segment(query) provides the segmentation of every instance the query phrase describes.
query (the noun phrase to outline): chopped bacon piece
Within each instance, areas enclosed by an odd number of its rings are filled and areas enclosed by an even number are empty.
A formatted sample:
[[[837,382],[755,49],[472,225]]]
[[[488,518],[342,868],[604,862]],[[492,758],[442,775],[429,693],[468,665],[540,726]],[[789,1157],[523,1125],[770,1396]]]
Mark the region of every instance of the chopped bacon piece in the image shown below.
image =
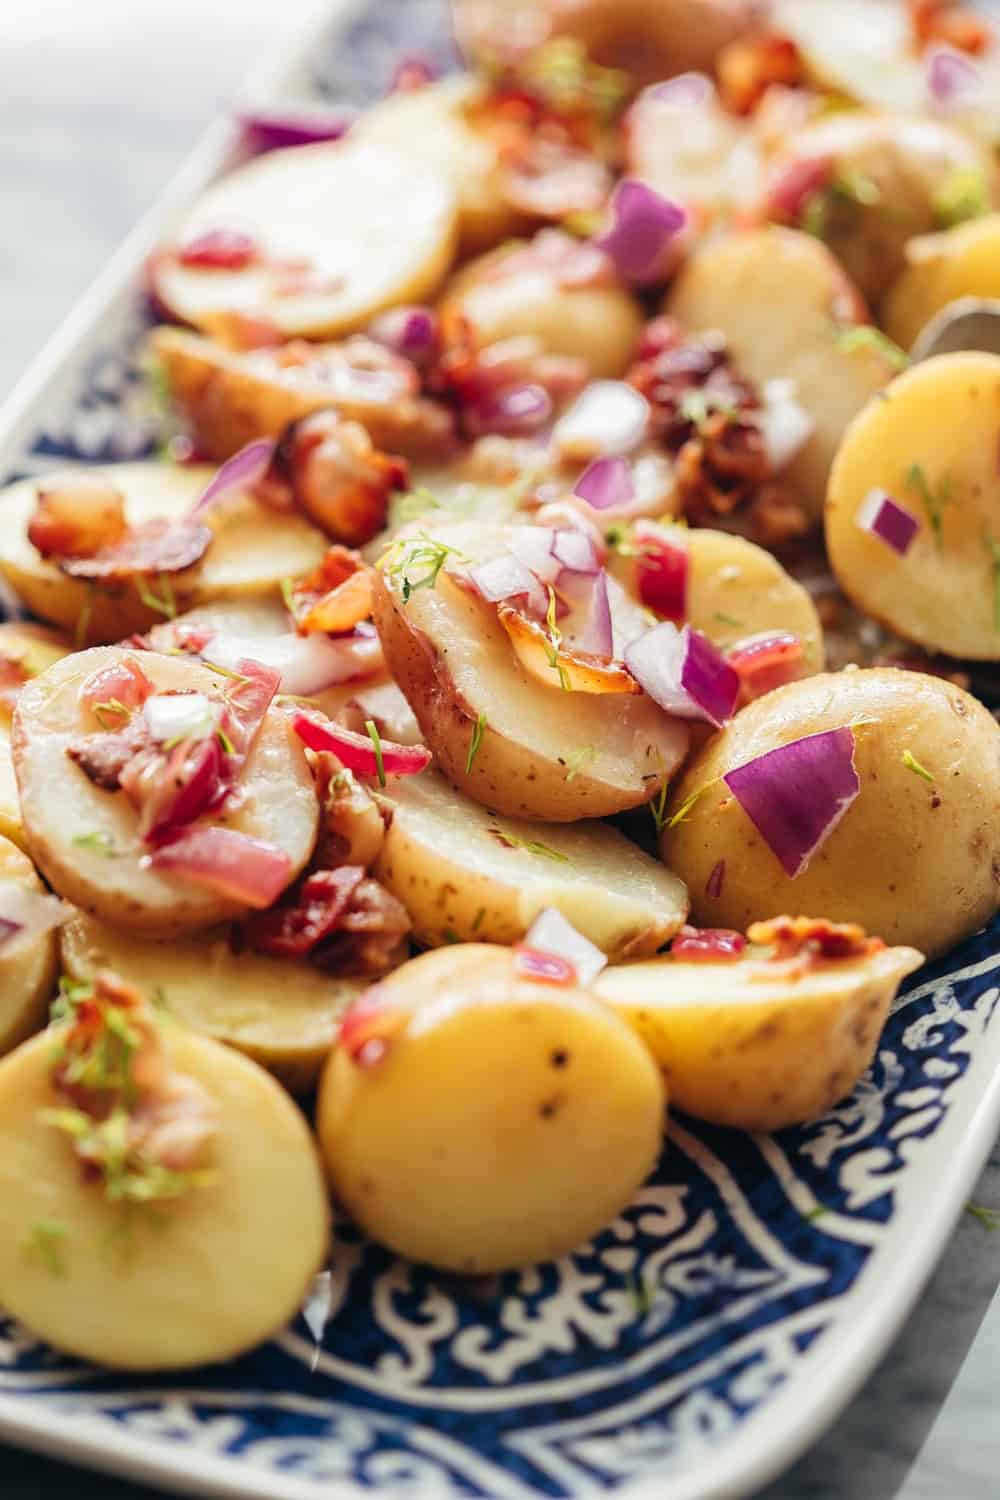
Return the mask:
[[[191,520],[155,520],[129,531],[123,539],[88,556],[63,557],[60,561],[61,570],[74,578],[105,582],[126,582],[134,578],[176,574],[188,570],[200,562],[214,539],[214,532],[207,526]]]
[[[673,942],[669,951],[672,958],[690,962],[730,962],[738,960],[746,950],[747,940],[743,935],[735,931],[724,929],[699,929],[685,925]]]
[[[225,348],[241,352],[275,348],[283,344],[286,336],[278,325],[260,315],[250,314],[233,309],[225,309],[214,312],[203,314],[202,327],[209,335]]]
[[[863,927],[855,923],[834,923],[827,919],[782,916],[752,924],[748,929],[747,937],[751,943],[775,947],[774,959],[783,960],[798,957],[804,953],[820,959],[849,959],[867,956],[884,948],[882,939],[867,937]]]
[[[778,33],[763,33],[752,37],[733,41],[721,51],[717,64],[721,99],[726,108],[736,114],[751,114],[771,86],[800,87],[806,83],[805,67],[797,47],[791,39]]]
[[[314,961],[324,968],[339,973],[381,974],[395,966],[400,960],[402,943],[411,930],[411,923],[405,907],[375,879],[367,877],[355,887],[336,934],[319,945],[312,955]]]
[[[152,867],[160,872],[174,875],[255,909],[263,909],[271,906],[288,884],[292,873],[291,861],[286,853],[270,843],[218,825],[191,828],[175,839],[155,850],[150,857]]]
[[[407,489],[410,474],[405,461],[385,454],[376,449],[366,429],[357,422],[343,419],[333,410],[321,410],[290,425],[278,443],[269,472],[258,487],[262,501],[279,507],[297,503],[312,522],[333,540],[351,546],[362,546],[384,527],[391,493]]]
[[[154,690],[154,686],[139,664],[132,657],[124,657],[119,661],[90,675],[79,688],[78,701],[82,709],[93,712],[103,730],[123,729],[133,713],[140,709]]]
[[[536,430],[549,421],[553,406],[560,406],[581,392],[587,380],[587,364],[577,357],[546,354],[540,341],[532,336],[514,336],[480,348],[476,342],[474,330],[463,314],[444,321],[445,347],[438,364],[428,373],[429,390],[452,403],[464,434],[475,437],[492,432],[519,434]],[[523,399],[511,412],[509,401],[531,390],[534,399],[525,406]]]
[[[342,633],[353,630],[356,625],[369,618],[372,608],[373,571],[364,562],[359,553],[340,545],[329,548],[321,564],[309,574],[296,581],[291,590],[291,610],[298,632],[303,635],[315,632]]]
[[[70,742],[65,752],[100,790],[115,791],[120,790],[125,769],[139,756],[154,750],[154,742],[144,717],[135,714],[123,729],[84,735]]]
[[[987,19],[976,14],[974,10],[953,0],[905,0],[916,44],[921,49],[933,43],[941,43],[973,55],[980,55],[989,49],[993,39],[993,33]]]
[[[43,557],[74,558],[93,556],[106,547],[115,545],[126,536],[125,500],[122,493],[110,484],[68,477],[64,483],[52,489],[38,491],[35,511],[28,525],[27,538]]]
[[[307,958],[338,973],[381,973],[390,968],[398,955],[400,943],[410,929],[409,917],[399,902],[358,866],[343,866],[335,870],[319,870],[307,877],[295,893],[280,906],[251,919],[244,930],[252,947],[273,956]]]

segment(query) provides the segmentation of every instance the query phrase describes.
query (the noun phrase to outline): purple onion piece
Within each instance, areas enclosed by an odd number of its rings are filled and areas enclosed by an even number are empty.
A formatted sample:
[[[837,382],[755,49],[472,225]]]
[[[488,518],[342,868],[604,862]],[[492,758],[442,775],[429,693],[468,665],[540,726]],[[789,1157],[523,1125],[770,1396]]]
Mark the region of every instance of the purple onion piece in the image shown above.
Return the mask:
[[[966,55],[952,48],[938,47],[928,54],[926,64],[926,77],[928,94],[934,103],[945,108],[966,102],[980,91],[982,84],[982,77],[974,62]]]
[[[547,422],[552,412],[552,400],[545,388],[535,383],[524,383],[505,387],[495,392],[477,405],[470,405],[465,412],[466,425],[473,434],[480,435],[490,433],[513,435],[535,432]]]
[[[565,528],[555,531],[552,546],[553,554],[562,567],[572,572],[595,575],[600,570],[600,560],[593,542],[583,531],[570,528]]]
[[[636,179],[622,179],[612,196],[611,203],[613,223],[611,228],[595,238],[594,243],[607,254],[624,280],[640,286],[654,282],[662,275],[665,252],[669,244],[687,223],[687,214],[683,208]]]
[[[920,521],[916,515],[896,500],[884,490],[876,488],[869,492],[858,511],[855,520],[859,528],[875,536],[900,556],[905,556],[920,528]]]
[[[579,478],[574,488],[574,494],[593,508],[599,510],[626,507],[635,497],[635,489],[629,464],[622,457],[603,457],[593,460]]]
[[[420,306],[402,306],[388,310],[377,317],[367,330],[370,337],[419,367],[424,367],[433,361],[439,351],[439,326],[436,314],[430,309]]]
[[[4,917],[0,917],[0,948],[15,938],[24,931],[24,924]]]
[[[190,519],[200,518],[228,495],[249,489],[261,479],[269,468],[276,445],[273,439],[258,439],[248,444],[224,463],[194,505],[190,513]]]
[[[715,89],[713,82],[707,75],[697,72],[686,72],[668,80],[649,86],[641,96],[641,100],[652,99],[660,103],[666,103],[684,109],[703,106],[714,97]]]
[[[666,712],[679,717],[706,721],[718,728],[733,715],[740,689],[740,679],[735,670],[705,636],[686,625],[680,630],[671,622],[665,620],[631,643],[625,653],[626,665],[640,685]]]
[[[588,614],[582,637],[582,647],[585,652],[610,661],[614,655],[613,625],[608,592],[606,571],[602,568],[594,577]]]
[[[508,535],[508,547],[515,557],[544,584],[555,583],[563,564],[553,551],[556,534],[552,528],[526,525],[512,528]]]
[[[854,763],[855,743],[853,730],[847,726],[814,734],[779,747],[725,774],[724,781],[790,878],[800,875],[860,792],[860,782]]]
[[[251,149],[260,154],[273,150],[339,140],[350,130],[355,118],[355,112],[343,109],[332,111],[277,106],[243,107],[235,115],[246,136]]]

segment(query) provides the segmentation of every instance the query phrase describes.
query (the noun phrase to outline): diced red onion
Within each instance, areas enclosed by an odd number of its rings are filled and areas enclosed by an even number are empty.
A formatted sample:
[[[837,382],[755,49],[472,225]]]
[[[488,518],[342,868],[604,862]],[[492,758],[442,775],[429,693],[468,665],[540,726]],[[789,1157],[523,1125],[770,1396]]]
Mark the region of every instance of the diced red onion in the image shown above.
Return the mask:
[[[524,944],[514,946],[513,953],[515,971],[521,976],[531,981],[553,984],[568,987],[578,982],[574,965],[567,959],[554,954],[537,951]]]
[[[707,75],[697,72],[686,72],[668,80],[653,85],[645,89],[640,97],[640,103],[649,98],[659,103],[673,105],[682,109],[702,106],[710,101],[715,95],[715,88],[713,82]]]
[[[479,594],[489,603],[499,603],[518,597],[531,595],[538,587],[537,579],[529,568],[510,552],[504,552],[495,557],[477,565],[469,571],[469,576]]]
[[[592,540],[581,530],[563,528],[555,531],[553,543],[553,554],[562,567],[571,571],[588,575],[596,574],[600,570],[601,562]]]
[[[982,75],[974,62],[964,53],[948,47],[938,47],[930,51],[926,60],[926,78],[928,94],[934,103],[943,108],[960,106],[979,93],[982,87]]]
[[[367,329],[369,336],[418,367],[423,367],[432,362],[439,349],[440,333],[437,315],[431,309],[420,306],[403,306],[393,308],[379,315]]]
[[[771,472],[775,474],[782,472],[797,455],[814,431],[815,421],[794,397],[794,382],[786,379],[768,381],[763,388],[764,404],[761,410],[755,414],[757,425],[760,429]]]
[[[150,864],[155,870],[182,878],[254,909],[264,909],[272,905],[288,884],[292,875],[292,865],[288,855],[276,846],[238,831],[217,825],[191,828],[149,855]]]
[[[557,423],[553,435],[553,443],[562,458],[586,461],[599,457],[623,455],[635,449],[646,435],[650,411],[648,402],[635,388],[622,381],[598,380],[589,384]]]
[[[199,518],[229,495],[247,490],[257,483],[267,471],[270,465],[276,445],[274,439],[258,439],[248,444],[224,463],[210,482],[190,512],[190,519]]]
[[[917,516],[883,489],[874,488],[866,496],[855,517],[856,525],[879,539],[900,556],[904,556],[909,549],[920,526]]]
[[[581,641],[582,649],[590,654],[610,660],[614,655],[613,623],[608,592],[607,572],[602,568],[594,578],[588,614]]]
[[[726,929],[699,929],[685,926],[671,944],[670,957],[687,962],[729,962],[739,960],[747,946],[746,938],[738,932]]]
[[[526,382],[491,391],[486,391],[479,400],[466,405],[463,415],[466,426],[472,435],[494,434],[512,436],[535,432],[547,422],[552,412],[552,400],[547,390],[538,383]]]
[[[584,471],[574,487],[574,494],[596,510],[622,508],[631,503],[635,496],[635,489],[629,464],[622,457],[604,457],[593,460]]]
[[[372,739],[366,735],[359,734],[331,721],[323,720],[300,710],[293,717],[293,728],[304,744],[313,751],[334,753],[347,770],[369,778],[378,774],[378,759]],[[380,745],[382,766],[386,774],[403,775],[415,774],[425,769],[431,758],[430,752],[422,745],[400,745],[382,738]]]
[[[583,985],[590,985],[607,965],[608,959],[601,949],[580,933],[558,909],[550,907],[542,910],[532,924],[523,940],[524,946],[532,951],[556,956],[569,962],[575,971],[578,982]]]
[[[79,691],[79,701],[81,706],[92,710],[110,704],[113,699],[129,712],[137,711],[154,691],[153,684],[136,661],[130,657],[125,657],[120,660],[91,674],[84,682]],[[108,708],[107,713],[116,713],[118,718],[128,718],[128,712],[124,715]]]
[[[614,225],[593,241],[611,258],[622,279],[637,285],[649,284],[662,277],[667,247],[688,222],[685,210],[638,179],[622,179],[613,193],[610,206]]]
[[[636,578],[637,590],[641,603],[669,621],[684,622],[687,614],[687,596],[690,568],[690,556],[687,548],[670,540],[657,528],[638,524],[635,529],[635,540],[639,550],[636,559]]]
[[[223,773],[223,757],[219,740],[213,736],[193,744],[186,742],[177,745],[165,760],[157,759],[144,766],[137,760],[122,774],[122,787],[140,807],[139,831],[146,844],[158,845],[172,840],[204,814],[219,810],[227,795],[229,784]]]
[[[554,552],[555,532],[553,528],[540,526],[515,526],[508,532],[507,543],[510,553],[532,573],[543,584],[555,583],[563,564]]]
[[[625,664],[642,687],[667,713],[687,719],[704,720],[718,727],[731,717],[736,706],[740,685],[738,674],[705,636],[687,626],[681,630],[666,620],[632,642],[625,650]]]
[[[253,107],[240,108],[236,116],[248,139],[251,147],[258,155],[273,150],[339,140],[347,133],[354,121],[355,112],[345,109],[331,111],[306,107],[296,108],[291,106]]]
[[[310,697],[336,684],[368,675],[377,670],[381,662],[381,647],[377,638],[356,631],[343,637],[332,638],[322,633],[312,633],[306,636],[289,633],[272,636],[244,636],[222,632],[212,637],[200,653],[205,661],[229,671],[238,671],[241,659],[251,658],[279,673],[279,691],[295,696]]]
[[[815,853],[844,816],[860,791],[860,781],[854,763],[855,743],[853,731],[847,726],[807,736],[779,747],[727,773],[723,779],[791,879],[804,872]]]
[[[218,727],[221,710],[221,704],[211,702],[205,694],[198,692],[185,693],[160,693],[150,696],[144,704],[143,713],[153,739],[162,744],[177,739],[201,739],[212,735]]]
[[[14,881],[1,881],[0,886],[0,956],[5,956],[23,943],[34,940],[61,926],[72,915],[72,908],[54,896],[34,890]]]

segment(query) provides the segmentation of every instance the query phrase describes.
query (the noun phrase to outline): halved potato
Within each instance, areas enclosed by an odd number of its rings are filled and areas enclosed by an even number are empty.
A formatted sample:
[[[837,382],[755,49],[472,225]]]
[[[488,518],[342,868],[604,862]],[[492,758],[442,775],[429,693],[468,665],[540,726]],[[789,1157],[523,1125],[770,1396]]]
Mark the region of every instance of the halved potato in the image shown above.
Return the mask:
[[[0,1053],[6,1053],[45,1023],[49,1001],[53,994],[58,967],[59,941],[54,930],[13,945],[0,947]],[[8,884],[39,892],[45,891],[31,861],[20,849],[4,837],[0,837],[0,918],[4,915],[3,889]]]
[[[905,348],[911,347],[920,331],[931,318],[950,303],[964,297],[1000,298],[1000,213],[993,213],[939,233],[924,235],[909,241],[905,253],[906,265],[890,291],[884,310],[885,325],[890,335]]]
[[[980,660],[1000,660],[1000,476],[997,469],[997,436],[1000,425],[1000,356],[969,352],[937,356],[904,372],[857,416],[845,435],[831,474],[826,510],[826,538],[831,564],[842,588],[854,602],[893,631],[927,649]],[[918,529],[903,555],[858,524],[858,513],[874,489],[887,492],[919,522]]]
[[[758,957],[728,962],[687,962],[667,958],[609,968],[593,983],[594,992],[634,1026],[662,1067],[672,1102],[683,1111],[717,1124],[768,1132],[813,1119],[848,1094],[872,1061],[879,1036],[898,986],[924,959],[916,949],[891,947],[865,957],[811,962],[802,971]]]
[[[508,202],[502,189],[501,170],[496,141],[471,126],[466,112],[482,93],[482,82],[471,76],[460,74],[414,90],[394,92],[364,112],[351,129],[354,138],[383,145],[422,166],[432,168],[451,184],[458,200],[460,246],[465,255],[480,252],[523,230],[526,217]]]
[[[288,336],[330,337],[362,327],[376,312],[396,303],[423,300],[441,281],[454,253],[457,222],[455,192],[447,175],[412,156],[353,138],[343,142],[304,146],[263,155],[224,177],[199,199],[175,227],[167,245],[153,258],[152,275],[156,295],[176,319],[211,330],[216,314],[235,313],[259,319]],[[248,236],[255,250],[244,267],[233,269],[206,268],[183,263],[183,251],[205,235],[230,230]]]
[[[222,461],[256,437],[278,437],[290,423],[319,410],[334,408],[346,418],[362,423],[378,448],[409,457],[437,457],[449,440],[451,421],[444,408],[400,388],[400,382],[361,369],[351,378],[352,360],[341,345],[318,344],[309,357],[290,361],[284,357],[285,346],[242,352],[228,349],[201,334],[186,329],[164,326],[153,330],[149,340],[150,351],[160,363],[172,397],[191,430],[199,450]]]
[[[101,969],[109,969],[154,996],[166,1015],[187,1028],[238,1049],[271,1072],[294,1094],[310,1092],[334,1043],[341,1013],[371,983],[368,979],[333,977],[306,963],[269,957],[234,947],[230,928],[219,928],[167,942],[156,942],[78,913],[62,929],[63,968],[75,980],[91,979]]]
[[[213,1181],[189,1188],[177,1201],[126,1210],[105,1198],[100,1183],[87,1180],[67,1136],[45,1121],[44,1112],[65,1104],[51,1087],[53,1032],[30,1040],[0,1064],[0,1297],[7,1312],[61,1351],[114,1368],[145,1370],[186,1368],[228,1360],[266,1340],[294,1316],[327,1251],[329,1220],[327,1197],[312,1138],[299,1109],[267,1073],[239,1054],[179,1027],[164,1028],[163,1041],[175,1069],[200,1083],[217,1110],[218,1130],[208,1154]]]
[[[682,883],[618,831],[601,823],[586,822],[570,827],[534,824],[493,815],[430,771],[395,782],[384,800],[393,814],[373,873],[408,908],[416,941],[432,947],[455,941],[513,943],[521,939],[540,910],[551,906],[561,911],[576,928],[615,959],[653,954],[681,927],[688,910],[687,891]],[[565,775],[573,780],[580,768],[566,767]]]
[[[0,666],[9,661],[26,679],[37,675],[69,653],[74,647],[64,635],[27,621],[14,620],[0,623]],[[0,719],[9,720],[13,707],[13,695],[0,691]]]
[[[93,673],[128,656],[120,647],[95,648],[64,659],[21,690],[14,718],[13,752],[27,846],[49,883],[68,901],[118,926],[165,938],[247,914],[241,903],[145,866],[146,850],[138,838],[136,813],[124,793],[99,790],[65,752],[70,741],[94,728],[85,721],[78,702],[79,688]],[[241,776],[242,802],[224,821],[226,826],[276,846],[290,858],[290,881],[303,869],[311,854],[318,828],[318,802],[304,751],[283,711],[272,708],[265,718]],[[143,651],[140,664],[159,692],[192,689],[216,698],[223,679],[193,659]]]
[[[10,726],[0,720],[0,836],[27,852],[26,838],[22,820],[10,738]]]
[[[608,815],[643,803],[654,797],[682,760],[688,744],[687,727],[663,713],[646,695],[616,696],[612,706],[605,697],[546,686],[521,666],[495,611],[457,585],[443,566],[434,586],[417,587],[404,602],[404,573],[390,564],[380,570],[376,584],[374,616],[390,671],[407,697],[436,760],[448,779],[482,804],[505,814],[556,822]],[[504,528],[454,525],[425,532],[432,547],[452,548],[445,558],[484,560],[504,549]],[[628,615],[635,635],[637,612],[622,595],[613,605]],[[580,772],[567,781],[567,768],[582,755]],[[479,746],[472,757],[469,750],[478,725]],[[425,563],[413,567],[414,575],[427,573]]]
[[[838,341],[844,330],[861,321],[865,312],[858,293],[829,250],[814,238],[795,230],[772,227],[733,234],[703,246],[693,255],[667,299],[666,309],[692,331],[719,330],[725,337],[736,364],[759,386],[776,377],[793,380],[796,398],[814,421],[814,431],[782,476],[794,488],[816,522],[820,520],[830,466],[847,423],[892,376],[892,365],[871,346],[844,350]]]
[[[217,535],[200,564],[163,582],[154,577],[143,599],[133,585],[95,585],[68,576],[53,562],[44,560],[28,539],[27,528],[36,504],[37,491],[58,478],[84,475],[108,481],[124,495],[127,521],[135,527],[156,519],[177,520],[186,515],[213,475],[211,467],[136,463],[62,471],[57,475],[15,483],[0,495],[6,521],[0,536],[0,571],[29,610],[71,632],[78,644],[99,644],[144,631],[171,613],[207,600],[262,595],[276,590],[284,578],[298,576],[316,567],[328,548],[325,536],[297,514],[277,514],[244,494],[222,501],[205,519]]]

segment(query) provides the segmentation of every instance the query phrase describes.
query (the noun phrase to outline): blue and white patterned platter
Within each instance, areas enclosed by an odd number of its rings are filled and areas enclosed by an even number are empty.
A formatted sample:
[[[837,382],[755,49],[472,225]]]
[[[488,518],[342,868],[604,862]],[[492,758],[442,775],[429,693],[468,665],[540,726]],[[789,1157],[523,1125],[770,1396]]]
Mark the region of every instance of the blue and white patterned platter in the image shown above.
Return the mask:
[[[0,1321],[0,1437],[187,1492],[269,1500],[330,1500],[380,1490],[392,1495],[532,1500],[606,1491],[658,1500],[721,1500],[750,1493],[791,1461],[835,1416],[878,1359],[927,1279],[1000,1126],[1000,921],[909,981],[889,1021],[872,1070],[848,1100],[809,1127],[756,1138],[676,1119],[657,1173],[622,1218],[572,1258],[471,1285],[396,1260],[341,1225],[330,1263],[293,1328],[251,1357],[174,1382],[97,1371],[56,1354],[12,1323]],[[100,462],[142,456],[156,444],[156,423],[134,362],[146,322],[137,288],[140,259],[159,234],[163,213],[140,229],[103,282],[0,417],[0,469],[13,476],[70,459]],[[380,85],[399,51],[450,54],[437,0],[376,0],[319,49],[309,38],[283,82],[343,93],[361,76]],[[173,201],[233,160],[235,137],[220,130],[191,166]],[[219,1267],[219,1298],[240,1266]]]

